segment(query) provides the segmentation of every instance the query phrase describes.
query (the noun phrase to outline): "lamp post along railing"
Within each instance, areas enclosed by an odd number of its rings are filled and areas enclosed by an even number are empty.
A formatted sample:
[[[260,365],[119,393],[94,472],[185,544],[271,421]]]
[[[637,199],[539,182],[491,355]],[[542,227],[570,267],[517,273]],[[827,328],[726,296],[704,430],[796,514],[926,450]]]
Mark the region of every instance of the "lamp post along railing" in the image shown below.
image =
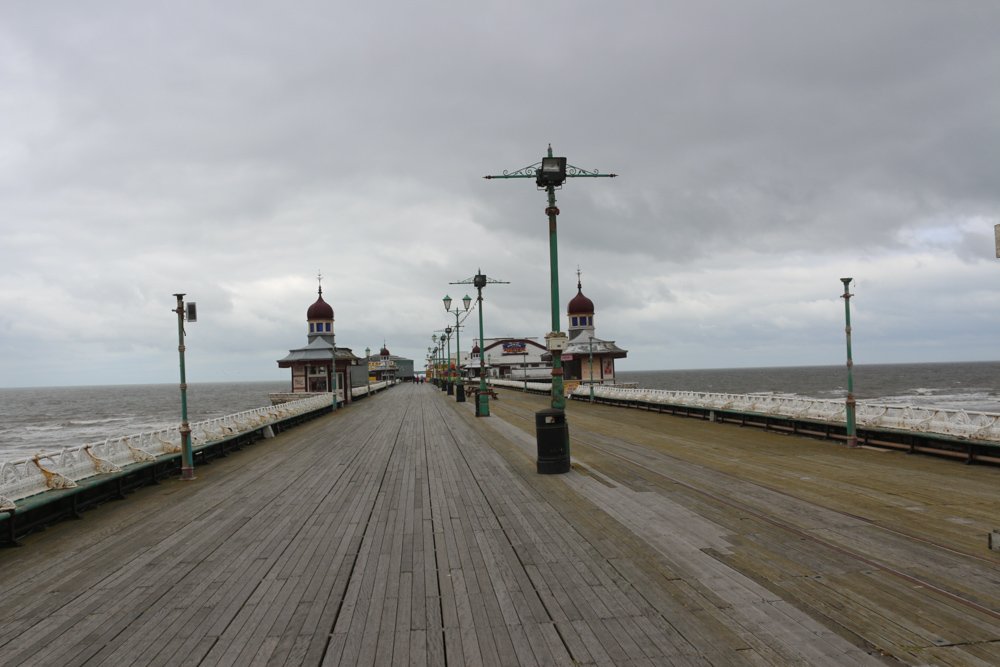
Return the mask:
[[[475,410],[476,417],[490,416],[484,357],[485,345],[483,318],[483,306],[482,289],[488,284],[509,284],[509,282],[492,279],[483,274],[480,269],[476,275],[466,280],[453,282],[449,284],[471,284],[477,289],[477,303],[479,314],[479,330],[480,336],[479,340],[480,350],[480,377],[479,390]],[[471,302],[472,298],[466,297]]]
[[[439,388],[446,393],[448,388],[447,374],[445,362],[445,340],[443,335],[439,341],[439,367],[438,371],[439,377]]]
[[[857,447],[856,406],[853,390],[853,367],[851,337],[851,331],[849,299],[854,295],[849,292],[849,285],[853,278],[840,278],[844,286],[844,294],[840,296],[845,302],[847,363],[848,379],[847,396],[845,405],[847,428],[847,447]]]
[[[449,368],[450,358],[450,339],[451,329],[450,326],[436,332],[442,334],[438,339],[439,351],[439,388],[451,396],[453,392],[450,380],[450,373]]]
[[[461,326],[460,317],[461,313],[468,313],[472,299],[467,295],[461,300],[465,309],[459,309],[457,305],[454,310],[454,314],[456,318],[455,333],[456,331],[456,365],[457,381],[455,394],[456,398],[456,402],[465,402],[466,400],[463,375],[461,369],[460,336],[460,330]],[[443,300],[446,310],[451,312],[452,299],[446,295]]]
[[[185,332],[184,327],[185,316],[191,323],[196,321],[196,307],[194,303],[188,303],[186,309],[183,299],[184,293],[173,294],[177,300],[177,307],[174,311],[178,317],[178,344],[179,360],[182,421],[180,431],[182,452],[181,453],[181,480],[186,481],[194,480],[193,455],[191,444],[191,430],[188,418],[186,391],[187,390],[185,360],[186,347],[184,341]]]
[[[504,171],[503,175],[487,175],[486,179],[534,178],[537,188],[547,192],[547,206],[545,210],[549,223],[550,279],[552,330],[546,337],[548,349],[552,356],[552,387],[550,411],[542,411],[536,414],[536,429],[539,449],[538,472],[544,474],[568,472],[570,467],[568,425],[565,420],[565,407],[566,403],[561,355],[568,342],[560,327],[560,308],[558,274],[557,218],[560,212],[556,206],[555,189],[561,188],[566,179],[583,177],[594,178],[603,177],[614,178],[617,174],[601,174],[596,171],[589,171],[568,164],[565,157],[554,157],[550,144],[547,155],[540,162],[512,172]],[[559,429],[551,425],[561,425],[562,435],[552,435]]]
[[[427,365],[425,371],[426,379],[434,383],[434,372],[433,363],[432,348],[428,346],[427,351]]]
[[[434,383],[438,388],[442,388],[442,385],[440,369],[440,349],[438,341],[438,337],[436,333],[434,333],[431,338],[434,343],[434,347],[433,351],[434,357]]]
[[[527,393],[527,362],[526,360],[527,354],[526,352],[522,355],[523,359],[523,372],[524,390],[523,388],[524,393]]]
[[[370,381],[371,377],[371,362],[370,347],[366,347],[366,357],[365,361],[366,367],[366,388],[367,386],[366,396],[370,396],[371,391],[370,387],[371,385]]]
[[[591,334],[589,338],[589,354],[590,376],[590,404],[594,404],[594,379],[593,356],[593,335]]]
[[[452,328],[449,326],[445,328],[446,336],[446,349],[447,349],[445,370],[447,387],[447,395],[454,395],[454,384],[452,370],[451,356],[450,341],[452,332]]]

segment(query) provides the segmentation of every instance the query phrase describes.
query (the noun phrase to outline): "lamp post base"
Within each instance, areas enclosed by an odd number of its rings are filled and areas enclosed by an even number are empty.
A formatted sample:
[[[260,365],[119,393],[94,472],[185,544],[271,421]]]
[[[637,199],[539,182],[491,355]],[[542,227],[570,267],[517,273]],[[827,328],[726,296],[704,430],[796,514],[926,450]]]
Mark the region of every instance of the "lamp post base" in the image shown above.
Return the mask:
[[[447,395],[451,396],[454,395],[454,383],[449,381],[447,384]]]
[[[466,398],[464,385],[460,383],[456,387],[455,395],[456,397],[456,402],[466,402]]]
[[[478,388],[475,393],[476,406],[475,417],[486,417],[490,416],[489,408],[488,395],[480,390]]]
[[[191,481],[196,479],[194,472],[194,468],[190,467],[182,466],[181,473],[181,481]]]

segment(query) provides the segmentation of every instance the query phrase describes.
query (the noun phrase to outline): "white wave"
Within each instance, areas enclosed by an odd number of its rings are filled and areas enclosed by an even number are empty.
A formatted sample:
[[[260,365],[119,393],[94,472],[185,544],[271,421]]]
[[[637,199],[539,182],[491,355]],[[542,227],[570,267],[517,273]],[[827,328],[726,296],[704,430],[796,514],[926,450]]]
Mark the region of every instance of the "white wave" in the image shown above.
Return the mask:
[[[112,422],[121,421],[128,421],[132,418],[109,418],[89,420],[73,420],[69,421],[70,424],[75,425],[88,425],[108,423]]]

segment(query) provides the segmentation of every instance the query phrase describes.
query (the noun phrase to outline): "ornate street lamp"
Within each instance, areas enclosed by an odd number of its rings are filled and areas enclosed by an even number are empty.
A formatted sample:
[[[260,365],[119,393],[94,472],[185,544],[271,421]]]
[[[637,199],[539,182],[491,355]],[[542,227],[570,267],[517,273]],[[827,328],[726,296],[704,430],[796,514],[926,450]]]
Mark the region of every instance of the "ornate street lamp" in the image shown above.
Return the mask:
[[[365,361],[366,367],[365,366],[366,376],[366,385],[367,389],[366,396],[370,396],[370,377],[371,373],[370,360],[370,347],[366,347],[366,357]]]
[[[456,402],[466,402],[464,383],[460,363],[461,359],[460,348],[460,323],[459,318],[460,314],[469,312],[471,302],[471,298],[467,294],[462,300],[464,307],[463,311],[456,306],[454,313],[456,317],[456,324],[455,328],[456,336],[456,354],[457,386],[455,394],[456,398]],[[443,300],[446,311],[451,311],[452,298],[446,295]]]
[[[181,442],[181,480],[186,481],[194,480],[193,456],[190,437],[191,430],[188,419],[186,391],[187,389],[185,363],[184,324],[185,317],[189,322],[197,322],[195,303],[188,303],[186,309],[183,298],[185,293],[174,294],[177,300],[177,307],[174,311],[178,317],[178,324],[180,383],[182,415],[182,421],[180,430]],[[13,517],[10,522],[13,526]]]
[[[448,380],[448,375],[445,358],[446,348],[449,338],[445,334],[450,335],[450,327],[439,331],[442,335],[438,339],[438,377],[439,387],[442,391],[446,391],[450,396],[452,393],[451,386]]]
[[[556,206],[555,189],[561,187],[568,177],[616,177],[616,174],[601,174],[596,171],[589,171],[567,164],[566,158],[553,156],[550,144],[548,154],[540,162],[512,172],[505,172],[501,175],[487,175],[485,179],[535,178],[537,188],[547,191],[548,205],[545,211],[549,221],[549,230],[552,332],[546,336],[548,349],[552,355],[552,387],[551,410],[536,413],[536,433],[539,449],[538,472],[544,474],[568,472],[570,465],[568,426],[565,420],[565,396],[561,355],[567,344],[567,338],[560,330],[560,315],[557,244],[557,217],[560,211]],[[562,445],[565,449],[565,456],[560,452],[558,463],[542,464],[543,430],[545,442],[549,441],[552,431],[557,430],[555,424],[563,428]]]
[[[437,343],[438,337],[436,333],[434,333],[431,338],[434,343],[434,385],[440,387],[440,376],[438,370],[438,352]]]
[[[482,289],[488,284],[509,284],[508,282],[491,279],[482,273],[480,268],[480,272],[470,279],[454,282],[449,284],[472,284],[477,290],[477,301],[479,313],[480,343],[480,381],[479,394],[475,412],[476,416],[489,416],[489,406],[487,390],[486,375],[483,352],[485,348],[485,341],[483,327],[483,308]]]
[[[845,299],[847,361],[848,379],[848,390],[846,402],[847,446],[851,448],[857,447],[856,410],[856,404],[853,392],[853,380],[852,373],[853,363],[852,358],[849,298],[853,296],[849,291],[848,287],[853,278],[840,278],[844,286],[844,294],[840,296]]]
[[[522,356],[523,358],[523,366],[524,386],[524,390],[523,388],[524,393],[527,393],[527,370],[526,355],[527,357],[526,349],[525,345],[525,351]]]
[[[445,327],[446,338],[446,364],[445,368],[447,392],[448,395],[454,395],[454,383],[451,370],[450,338],[453,330],[450,326]]]

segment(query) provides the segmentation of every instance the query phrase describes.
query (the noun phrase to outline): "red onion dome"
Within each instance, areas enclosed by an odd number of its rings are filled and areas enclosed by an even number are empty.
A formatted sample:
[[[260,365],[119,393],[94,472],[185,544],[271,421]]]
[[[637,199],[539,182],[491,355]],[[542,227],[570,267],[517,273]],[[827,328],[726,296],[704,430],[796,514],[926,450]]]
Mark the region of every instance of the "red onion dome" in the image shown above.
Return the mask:
[[[386,347],[383,347],[380,352],[381,357],[386,357],[390,356],[390,353]]]
[[[471,354],[479,354],[480,352],[480,347],[477,345],[472,348]]]
[[[323,300],[321,287],[319,291],[319,296],[316,302],[310,306],[307,312],[307,320],[334,320],[334,312],[332,307]]]
[[[593,302],[588,298],[582,294],[582,288],[580,282],[578,282],[578,293],[569,303],[567,311],[567,315],[574,315],[585,314],[589,315],[594,314],[595,311]]]

